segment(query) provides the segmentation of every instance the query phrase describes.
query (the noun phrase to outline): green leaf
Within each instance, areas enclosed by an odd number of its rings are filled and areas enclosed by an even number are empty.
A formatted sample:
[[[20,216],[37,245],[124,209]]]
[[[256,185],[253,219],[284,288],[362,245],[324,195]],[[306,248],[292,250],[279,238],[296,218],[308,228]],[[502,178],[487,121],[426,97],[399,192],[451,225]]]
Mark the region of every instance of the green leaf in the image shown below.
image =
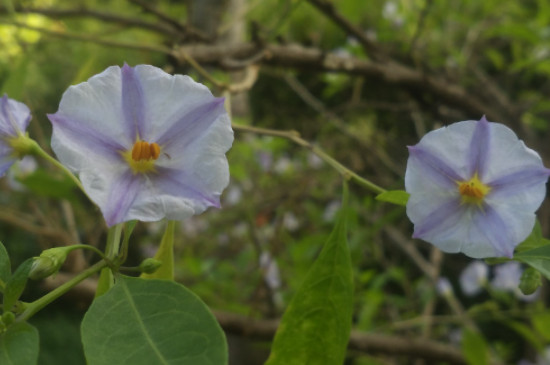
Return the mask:
[[[353,283],[351,262],[347,239],[346,218],[348,207],[348,186],[344,184],[343,204],[338,219],[334,228],[318,258],[309,271],[303,283],[284,314],[274,340],[270,356],[265,365],[297,365],[308,364],[341,365],[345,357],[351,326],[353,302]]]
[[[394,190],[390,191],[387,191],[377,195],[376,200],[390,203],[403,206],[406,206],[407,202],[409,198],[410,194],[405,191],[401,190]]]
[[[0,292],[3,292],[5,285],[9,278],[11,274],[11,265],[10,261],[9,256],[3,244],[0,241]]]
[[[32,326],[24,322],[16,323],[8,327],[6,331],[0,335],[0,364],[21,365],[32,365],[37,363],[39,351],[39,338],[38,331]]]
[[[159,260],[163,264],[156,271],[150,274],[146,273],[141,274],[141,278],[174,280],[174,232],[176,221],[168,221],[166,228],[159,247],[153,259]]]
[[[536,220],[535,224],[531,233],[526,239],[517,246],[515,250],[516,254],[520,252],[526,251],[540,247],[546,245],[550,243],[550,241],[543,239],[541,226],[538,220]]]
[[[489,364],[489,357],[488,348],[484,337],[480,334],[469,329],[465,329],[463,333],[461,348],[462,346],[462,351],[469,365],[485,365]]]
[[[22,263],[16,270],[7,282],[4,292],[3,304],[4,312],[11,310],[13,306],[19,298],[25,288],[28,277],[34,258],[29,258]]]
[[[122,276],[117,276],[115,285],[106,293],[95,299],[82,322],[81,331],[85,354],[89,365],[137,365],[166,364],[189,365],[220,365],[227,364],[227,347],[223,332],[218,323],[207,307],[197,296],[180,284],[165,280],[147,280]]]
[[[537,270],[543,275],[550,280],[550,244],[533,249],[514,254],[514,259],[525,263],[529,265]]]

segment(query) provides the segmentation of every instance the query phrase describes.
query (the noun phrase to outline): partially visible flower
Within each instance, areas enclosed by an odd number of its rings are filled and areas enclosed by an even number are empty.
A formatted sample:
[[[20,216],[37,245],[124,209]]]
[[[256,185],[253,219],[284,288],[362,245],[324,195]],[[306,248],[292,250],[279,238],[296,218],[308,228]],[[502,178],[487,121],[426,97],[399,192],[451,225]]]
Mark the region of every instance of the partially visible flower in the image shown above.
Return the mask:
[[[88,195],[100,208],[109,226],[129,220],[154,221],[162,219],[180,220],[202,212],[208,207],[220,207],[220,195],[229,182],[228,163],[224,153],[232,146],[233,136],[229,118],[224,108],[224,99],[214,97],[206,86],[194,82],[190,77],[179,75],[171,76],[160,69],[149,65],[127,66],[112,66],[85,82],[69,88],[64,94],[57,112],[48,116],[53,124],[52,147],[61,162],[78,174]]]
[[[25,132],[31,119],[30,111],[26,105],[22,103],[9,98],[5,94],[0,100],[0,176],[3,176],[11,165],[18,160],[21,155],[18,150],[18,143],[22,138],[25,139]]]
[[[535,223],[535,212],[545,197],[547,180],[550,170],[545,168],[539,155],[524,145],[510,129],[501,124],[488,122],[484,117],[479,121],[462,121],[426,134],[418,144],[410,147],[405,180],[406,191],[411,194],[407,206],[407,214],[415,226],[413,237],[425,240],[450,253],[461,252],[473,258],[501,256],[512,257],[515,247],[529,235]]]
[[[323,214],[323,221],[326,222],[330,222],[334,221],[336,215],[339,210],[340,210],[341,206],[341,201],[339,200],[333,200],[326,206],[324,211]]]
[[[436,285],[437,292],[442,296],[449,296],[453,294],[453,291],[452,286],[448,278],[444,277],[440,277],[437,282]]]
[[[268,286],[272,290],[276,290],[280,288],[281,284],[280,273],[279,268],[276,262],[268,251],[263,251],[260,256],[259,261],[260,268],[262,269],[264,280]]]
[[[531,301],[537,298],[539,292],[538,290],[529,295],[525,295],[519,290],[520,279],[523,271],[520,263],[515,261],[511,261],[494,267],[494,277],[491,283],[492,287],[498,290],[513,292],[517,298],[526,301]]]
[[[459,282],[462,289],[463,293],[469,296],[473,296],[481,291],[488,280],[489,266],[482,261],[478,260],[471,262],[461,273],[459,278]]]

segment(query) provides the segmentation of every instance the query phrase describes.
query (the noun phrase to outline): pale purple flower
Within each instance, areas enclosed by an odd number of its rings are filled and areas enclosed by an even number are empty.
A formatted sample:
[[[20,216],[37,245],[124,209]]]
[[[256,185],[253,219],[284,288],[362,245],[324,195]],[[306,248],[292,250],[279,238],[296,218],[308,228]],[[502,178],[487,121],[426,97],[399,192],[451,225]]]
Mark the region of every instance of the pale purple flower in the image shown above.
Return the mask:
[[[57,112],[49,116],[53,126],[52,147],[61,162],[78,174],[87,194],[100,208],[109,226],[129,220],[156,221],[164,218],[178,220],[203,212],[207,207],[220,207],[220,195],[229,182],[228,164],[225,154],[232,144],[233,136],[229,118],[224,108],[224,98],[214,98],[206,86],[196,83],[189,76],[170,75],[158,68],[147,65],[129,66],[125,64],[122,68],[114,65],[85,82],[69,88],[64,94]]]
[[[479,260],[475,260],[470,263],[461,273],[459,278],[459,282],[462,289],[463,293],[469,296],[475,295],[481,291],[488,280],[489,269],[488,265],[484,262]]]
[[[5,95],[0,98],[0,176],[4,175],[11,165],[19,159],[19,155],[14,150],[12,143],[14,141],[19,137],[24,135],[31,119],[30,109],[24,104],[9,98]]]
[[[430,242],[442,250],[450,253],[461,252],[473,258],[501,256],[513,257],[514,248],[530,234],[535,222],[535,213],[545,196],[546,189],[545,184],[550,173],[543,165],[539,155],[525,146],[509,128],[501,124],[488,122],[484,117],[479,121],[465,121],[452,124],[426,134],[418,144],[409,148],[410,157],[408,161],[405,179],[406,190],[411,194],[407,206],[407,215],[414,224],[414,237]]]

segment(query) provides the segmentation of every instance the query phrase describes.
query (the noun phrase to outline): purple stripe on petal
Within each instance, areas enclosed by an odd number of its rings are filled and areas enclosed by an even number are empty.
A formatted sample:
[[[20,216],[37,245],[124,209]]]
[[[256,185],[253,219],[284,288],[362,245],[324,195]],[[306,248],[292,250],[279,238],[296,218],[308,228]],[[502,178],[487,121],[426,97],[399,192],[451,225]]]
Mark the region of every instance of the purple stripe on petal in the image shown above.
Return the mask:
[[[12,116],[10,115],[9,106],[9,100],[6,94],[0,99],[0,134],[4,135],[15,136],[17,135],[17,131],[11,120]]]
[[[492,188],[490,194],[495,197],[502,195],[513,195],[514,193],[524,191],[536,185],[546,182],[550,174],[550,170],[541,166],[535,166],[511,173],[500,177],[486,184]]]
[[[224,98],[212,98],[212,100],[189,111],[180,118],[158,138],[157,143],[167,149],[170,148],[171,144],[176,143],[184,147],[197,138],[209,128],[216,120],[219,116],[225,113],[224,104]]]
[[[465,211],[465,209],[461,202],[460,198],[454,198],[445,202],[437,208],[419,223],[415,224],[413,238],[423,238],[435,232],[453,228]]]
[[[47,115],[54,127],[59,129],[60,131],[74,142],[94,153],[101,154],[110,158],[120,159],[120,151],[126,150],[126,148],[108,135],[94,129],[81,122],[71,119],[65,117],[56,113]]]
[[[201,187],[193,186],[189,183],[194,179],[189,178],[188,174],[182,171],[166,168],[157,168],[158,174],[150,176],[156,186],[160,187],[161,190],[166,193],[173,196],[187,198],[200,204],[205,207],[213,207],[220,208],[220,199],[219,194],[213,194],[202,191]]]
[[[102,209],[106,223],[110,227],[116,224],[123,222],[143,185],[144,177],[140,174],[134,175],[130,169],[117,178],[111,187],[109,197],[106,206]]]
[[[490,127],[489,123],[484,116],[475,125],[475,129],[470,142],[468,154],[468,170],[469,176],[473,176],[477,172],[481,180],[482,180],[487,168],[487,163],[488,153],[490,146]]]
[[[514,248],[517,242],[511,242],[511,234],[508,226],[500,216],[496,210],[487,204],[483,204],[483,207],[473,216],[473,221],[479,231],[483,233],[485,237],[495,250],[497,254],[511,258],[513,257]]]
[[[127,134],[132,141],[136,139],[136,137],[143,137],[145,132],[144,96],[141,82],[137,76],[135,69],[129,66],[125,63],[121,70],[122,80],[122,104],[124,119],[124,127]]]
[[[450,188],[457,188],[456,182],[466,180],[461,176],[450,166],[440,158],[420,146],[416,145],[417,146],[408,146],[410,157],[416,159],[428,179],[439,183]]]

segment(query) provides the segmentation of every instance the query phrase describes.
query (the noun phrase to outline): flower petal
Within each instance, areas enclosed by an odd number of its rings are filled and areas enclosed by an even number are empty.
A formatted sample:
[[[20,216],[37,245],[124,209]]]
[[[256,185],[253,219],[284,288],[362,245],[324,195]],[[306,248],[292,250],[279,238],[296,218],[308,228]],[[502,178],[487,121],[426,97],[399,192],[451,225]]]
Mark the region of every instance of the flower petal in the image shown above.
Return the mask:
[[[494,247],[496,255],[505,256],[511,258],[515,247],[519,241],[516,236],[513,225],[507,224],[501,215],[501,213],[489,205],[485,203],[483,207],[475,216],[473,222],[478,229],[484,236],[487,241]],[[532,225],[528,231],[530,232],[532,228]],[[475,250],[475,247],[471,249]]]
[[[415,191],[430,191],[443,189],[448,190],[454,189],[457,190],[457,181],[465,180],[448,163],[420,145],[408,147],[409,151],[409,159],[407,165],[407,169],[405,177],[405,185],[408,192]]]
[[[469,153],[468,159],[469,165],[468,177],[472,177],[476,173],[478,174],[480,179],[483,181],[484,174],[486,170],[488,156],[488,152],[491,146],[490,124],[483,115],[482,119],[475,124],[475,129],[471,139],[468,153]]]
[[[16,136],[20,133],[22,133],[26,130],[31,119],[30,109],[23,103],[8,98],[5,94],[0,100],[0,134],[6,136]]]
[[[128,170],[113,181],[110,187],[110,193],[107,202],[107,204],[102,207],[102,211],[108,226],[112,226],[119,223],[133,219],[128,214],[130,209],[143,186],[143,176],[139,175],[135,175],[129,170]]]
[[[54,115],[58,118],[62,118],[72,124],[77,124],[78,132],[92,133],[108,145],[113,146],[123,146],[125,150],[131,148],[135,141],[135,134],[130,134],[129,130],[124,122],[125,118],[122,103],[122,79],[120,66],[111,66],[101,73],[92,77],[87,81],[68,88],[63,95],[58,111]],[[87,137],[83,134],[82,139]]]
[[[464,208],[461,206],[459,198],[452,198],[443,200],[435,209],[424,209],[424,212],[421,212],[422,206],[413,200],[411,204],[407,204],[407,214],[415,224],[413,238],[420,238],[431,242],[437,246],[432,237],[438,237],[438,240],[442,240],[442,235],[448,234],[449,231],[456,228],[456,224],[464,213]]]
[[[126,64],[124,64],[121,71],[122,83],[122,106],[124,117],[124,121],[123,126],[126,130],[126,134],[130,136],[134,136],[134,138],[144,136],[145,132],[145,120],[144,105],[145,99],[143,93],[143,89],[139,78],[134,69]]]

